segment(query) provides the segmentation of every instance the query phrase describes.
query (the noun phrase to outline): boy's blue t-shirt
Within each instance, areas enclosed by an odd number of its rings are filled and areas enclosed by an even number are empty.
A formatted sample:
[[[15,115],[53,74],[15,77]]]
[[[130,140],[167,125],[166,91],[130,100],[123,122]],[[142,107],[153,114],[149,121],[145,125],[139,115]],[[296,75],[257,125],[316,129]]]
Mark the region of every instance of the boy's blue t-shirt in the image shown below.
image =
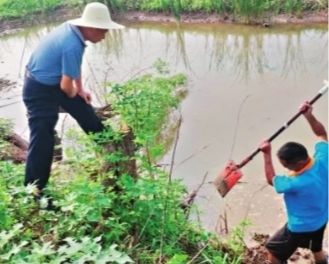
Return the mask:
[[[278,193],[283,193],[286,206],[288,221],[288,227],[291,232],[308,232],[315,231],[322,227],[328,220],[328,142],[322,141],[315,144],[314,162],[311,168],[296,176],[276,175],[273,180],[273,186]]]
[[[64,23],[54,30],[43,39],[31,56],[27,66],[30,75],[39,82],[48,85],[56,85],[60,83],[62,75],[66,75],[73,79],[78,79],[81,74],[81,67],[85,44],[83,36],[76,26],[66,23]]]

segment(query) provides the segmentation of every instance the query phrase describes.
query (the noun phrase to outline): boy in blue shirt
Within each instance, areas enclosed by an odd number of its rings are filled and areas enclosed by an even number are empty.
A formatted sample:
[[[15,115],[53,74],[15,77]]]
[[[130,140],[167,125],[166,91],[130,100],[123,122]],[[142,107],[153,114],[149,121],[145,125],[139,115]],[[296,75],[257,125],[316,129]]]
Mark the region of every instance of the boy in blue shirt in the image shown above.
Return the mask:
[[[30,131],[30,141],[26,166],[25,179],[24,185],[32,184],[36,184],[37,190],[36,199],[40,198],[43,190],[46,186],[49,178],[53,156],[54,146],[55,126],[58,120],[59,108],[61,107],[72,116],[86,133],[94,133],[103,131],[103,125],[95,113],[91,105],[91,95],[83,89],[82,80],[81,67],[84,50],[86,46],[85,41],[97,43],[104,39],[109,29],[119,29],[124,27],[112,21],[107,6],[101,3],[96,2],[87,4],[81,17],[64,23],[55,29],[42,40],[36,49],[32,54],[26,67],[26,75],[23,90],[23,98],[28,114],[28,120]],[[50,210],[52,205],[48,204]]]
[[[312,112],[312,106],[307,102],[302,105],[300,109],[315,135],[321,140],[315,144],[315,153],[313,158],[309,157],[306,148],[301,144],[294,142],[288,142],[279,149],[277,155],[281,164],[291,172],[287,175],[280,175],[276,174],[272,162],[271,147],[270,143],[266,141],[261,144],[259,148],[263,151],[266,178],[268,183],[274,187],[277,193],[283,194],[286,207],[287,219],[287,224],[269,239],[266,244],[268,252],[268,259],[270,263],[275,264],[285,263],[298,247],[309,248],[312,252],[315,258],[316,264],[328,264],[326,254],[322,249],[322,245],[324,233],[328,219],[328,142],[327,133],[324,126],[315,118]]]

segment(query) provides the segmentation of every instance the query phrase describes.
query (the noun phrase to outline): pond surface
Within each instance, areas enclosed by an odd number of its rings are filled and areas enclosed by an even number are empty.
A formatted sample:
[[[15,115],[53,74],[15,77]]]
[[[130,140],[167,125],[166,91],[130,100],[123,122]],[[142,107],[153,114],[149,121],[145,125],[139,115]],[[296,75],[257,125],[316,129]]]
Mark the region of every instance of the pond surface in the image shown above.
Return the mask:
[[[172,73],[185,73],[188,77],[188,94],[180,106],[179,111],[183,118],[176,150],[170,150],[160,164],[169,164],[174,153],[175,159],[172,177],[182,179],[190,190],[196,189],[207,173],[206,183],[199,192],[196,201],[199,207],[199,214],[195,215],[207,229],[218,232],[224,228],[224,211],[226,214],[227,224],[230,229],[246,218],[252,221],[251,232],[273,233],[285,220],[282,197],[274,192],[272,188],[266,184],[263,170],[262,155],[258,156],[242,169],[244,175],[240,183],[223,199],[218,194],[211,182],[229,159],[239,162],[257,148],[260,141],[270,136],[295,114],[300,104],[304,101],[312,98],[323,85],[323,80],[328,78],[328,31],[326,25],[299,26],[278,26],[268,28],[234,25],[206,25],[152,24],[128,24],[125,30],[112,32],[102,44],[91,45],[87,49],[83,67],[85,86],[94,92],[94,100],[96,104],[103,105],[102,96],[106,81],[121,82],[144,72],[159,58],[168,62]],[[28,29],[0,39],[0,67],[1,77],[18,83],[0,91],[0,117],[13,118],[16,131],[26,137],[28,132],[24,106],[20,98],[22,78],[26,61],[42,36],[52,29],[53,25]],[[300,118],[272,143],[274,153],[285,141],[299,141],[305,144],[311,153],[315,139],[304,119]],[[314,112],[324,124],[328,125],[328,97],[324,96],[316,103]],[[277,172],[283,170],[275,160]]]

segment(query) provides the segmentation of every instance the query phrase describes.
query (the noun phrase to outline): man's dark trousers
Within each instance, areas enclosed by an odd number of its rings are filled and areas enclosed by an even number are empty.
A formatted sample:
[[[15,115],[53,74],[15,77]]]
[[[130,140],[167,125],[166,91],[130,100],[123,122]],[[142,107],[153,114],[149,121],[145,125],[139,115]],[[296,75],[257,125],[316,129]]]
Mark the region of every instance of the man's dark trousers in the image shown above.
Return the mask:
[[[87,133],[92,133],[101,132],[104,128],[100,120],[96,115],[91,105],[87,104],[82,98],[78,96],[70,98],[61,90],[59,85],[51,86],[42,84],[30,77],[26,77],[23,89],[23,98],[28,114],[28,121],[30,132],[30,141],[26,165],[25,178],[25,186],[34,182],[40,191],[46,186],[49,178],[53,156],[55,141],[55,127],[58,120],[60,106],[75,119],[83,130]]]

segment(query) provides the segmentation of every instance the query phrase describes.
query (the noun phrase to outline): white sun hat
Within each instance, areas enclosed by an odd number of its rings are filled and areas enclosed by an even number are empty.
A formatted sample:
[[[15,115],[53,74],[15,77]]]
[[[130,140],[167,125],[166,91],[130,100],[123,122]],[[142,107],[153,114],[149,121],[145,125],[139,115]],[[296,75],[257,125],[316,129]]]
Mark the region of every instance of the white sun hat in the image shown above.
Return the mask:
[[[102,29],[123,29],[124,27],[125,26],[119,24],[112,21],[109,10],[106,5],[103,4],[98,2],[94,2],[87,4],[85,8],[81,17],[76,19],[70,20],[68,22],[73,25],[85,27],[97,28]]]

